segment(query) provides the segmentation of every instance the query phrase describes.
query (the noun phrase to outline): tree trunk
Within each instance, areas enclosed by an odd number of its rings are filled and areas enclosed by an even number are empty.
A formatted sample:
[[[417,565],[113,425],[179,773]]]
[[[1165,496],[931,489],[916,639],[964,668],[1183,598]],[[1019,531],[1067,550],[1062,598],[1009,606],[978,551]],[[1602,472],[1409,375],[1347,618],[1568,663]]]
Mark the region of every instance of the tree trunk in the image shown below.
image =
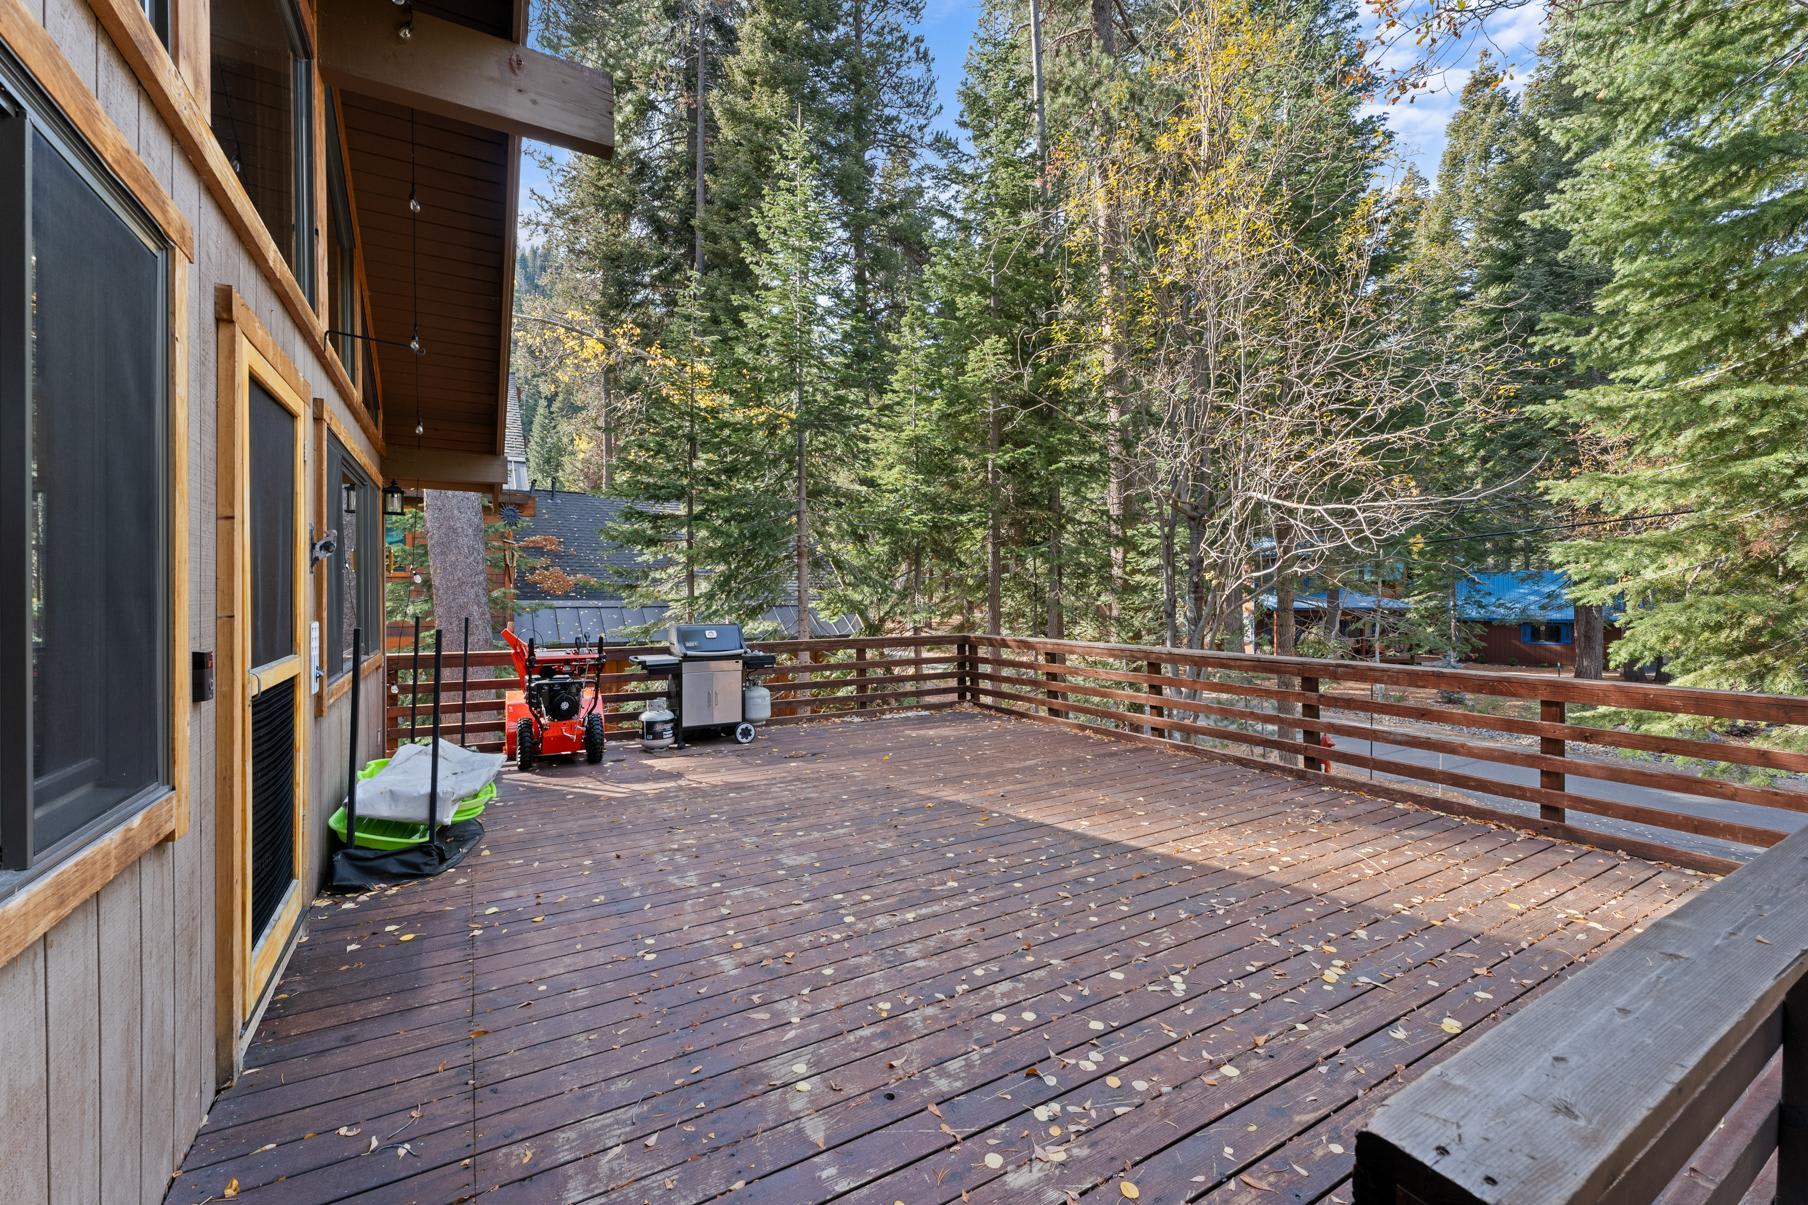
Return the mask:
[[[1108,628],[1107,639],[1116,639],[1127,572],[1130,456],[1127,441],[1127,415],[1122,387],[1123,365],[1127,359],[1117,318],[1120,305],[1117,277],[1121,256],[1118,226],[1101,180],[1094,192],[1093,218],[1099,250],[1096,273],[1100,308],[1100,373],[1106,413],[1106,440],[1107,480],[1106,501],[1109,548],[1109,576],[1105,612]],[[1093,0],[1091,18],[1096,49],[1105,57],[1115,55],[1115,32],[1111,0]]]
[[[1577,604],[1574,609],[1573,637],[1576,653],[1575,676],[1580,679],[1598,680],[1602,678],[1605,666],[1604,643],[1604,622],[1601,606]]]
[[[1295,591],[1293,578],[1288,573],[1277,573],[1274,584],[1275,602],[1272,623],[1272,651],[1278,657],[1294,656],[1296,643],[1296,618],[1294,612]],[[1288,699],[1276,702],[1276,716],[1291,718],[1300,714],[1298,704]],[[1277,735],[1281,740],[1292,741],[1300,739],[1301,731],[1291,727],[1277,727]],[[1284,689],[1299,689],[1301,683],[1297,677],[1282,675],[1277,682]],[[1280,756],[1281,763],[1290,766],[1301,765],[1301,759],[1297,754],[1282,752]],[[1285,551],[1277,546],[1277,560]]]
[[[793,634],[800,639],[806,639],[810,634],[810,577],[808,521],[808,503],[805,472],[805,460],[807,447],[805,430],[800,422],[795,431],[796,474],[795,479],[795,506],[796,512],[795,535],[796,615]]]
[[[1322,632],[1328,647],[1333,649],[1338,648],[1343,606],[1343,592],[1340,586],[1332,585],[1327,590],[1326,606],[1323,616]]]
[[[1001,622],[1002,537],[1001,526],[1001,477],[998,462],[1002,437],[1002,426],[994,383],[988,387],[987,420],[987,457],[986,466],[988,507],[987,564],[987,632],[992,635],[1002,635]],[[990,307],[995,317],[997,311],[996,268],[991,273]]]
[[[485,529],[482,496],[473,492],[426,490],[423,495],[434,623],[443,633],[447,652],[458,651],[464,618],[470,620],[472,649],[488,649],[493,641],[486,562]]]
[[[615,453],[615,435],[612,410],[612,402],[608,369],[606,365],[601,370],[601,386],[602,468],[601,473],[602,489],[606,494],[612,490]]]
[[[1057,482],[1050,490],[1050,519],[1048,591],[1047,599],[1046,636],[1052,640],[1065,639],[1062,531],[1064,521],[1060,486]]]
[[[1294,584],[1290,575],[1283,574],[1277,576],[1275,587],[1276,604],[1272,623],[1272,643],[1273,653],[1278,656],[1294,656],[1296,648],[1296,618],[1294,610],[1295,595]]]

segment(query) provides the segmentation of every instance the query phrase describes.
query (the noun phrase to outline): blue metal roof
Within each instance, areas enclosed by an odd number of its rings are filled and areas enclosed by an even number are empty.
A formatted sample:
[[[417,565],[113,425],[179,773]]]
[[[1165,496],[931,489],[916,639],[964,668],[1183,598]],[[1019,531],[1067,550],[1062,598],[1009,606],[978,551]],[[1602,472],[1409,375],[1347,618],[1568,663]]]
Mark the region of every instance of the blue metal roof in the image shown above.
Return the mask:
[[[1458,582],[1455,590],[1458,618],[1467,621],[1519,622],[1571,622],[1574,618],[1574,605],[1569,596],[1567,579],[1560,571],[1550,570],[1479,573]]]
[[[1385,597],[1380,598],[1360,591],[1345,589],[1341,592],[1341,605],[1343,610],[1353,612],[1372,611],[1378,608],[1384,611],[1405,611],[1410,609],[1410,604],[1404,600]],[[1324,611],[1327,607],[1328,594],[1325,590],[1295,595],[1293,606],[1295,611]],[[1274,592],[1270,591],[1260,596],[1260,605],[1271,611],[1275,608],[1277,600]]]

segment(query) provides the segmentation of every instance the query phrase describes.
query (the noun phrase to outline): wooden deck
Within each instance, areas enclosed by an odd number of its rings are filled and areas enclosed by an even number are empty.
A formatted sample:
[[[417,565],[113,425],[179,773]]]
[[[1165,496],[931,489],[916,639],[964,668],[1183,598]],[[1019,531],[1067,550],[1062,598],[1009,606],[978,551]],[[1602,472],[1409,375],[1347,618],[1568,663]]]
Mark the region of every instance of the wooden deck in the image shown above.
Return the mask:
[[[352,900],[319,901],[235,1087],[219,1098],[171,1190],[169,1201],[312,1202],[690,1202],[719,1197],[762,1203],[1125,1200],[1347,1201],[1355,1130],[1386,1095],[1598,951],[1712,880],[1701,876],[1205,759],[965,710],[771,729],[751,748],[709,744],[678,754],[506,778],[482,848],[445,878]]]

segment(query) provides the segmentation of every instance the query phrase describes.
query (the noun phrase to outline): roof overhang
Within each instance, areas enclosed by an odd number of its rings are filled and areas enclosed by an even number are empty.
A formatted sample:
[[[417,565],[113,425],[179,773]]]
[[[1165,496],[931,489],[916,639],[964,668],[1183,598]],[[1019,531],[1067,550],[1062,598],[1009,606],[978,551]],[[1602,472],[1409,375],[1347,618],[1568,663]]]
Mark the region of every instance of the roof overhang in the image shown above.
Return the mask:
[[[526,0],[418,0],[406,7],[366,0],[319,0],[319,66],[338,103],[364,285],[388,476],[410,485],[495,491],[506,483],[505,438],[521,140],[527,138],[606,157],[613,153],[613,85],[611,75],[525,47]],[[409,211],[411,182],[421,206],[418,216]],[[421,355],[407,346],[418,332]]]
[[[602,157],[614,154],[612,76],[529,48],[512,40],[433,13],[425,3],[406,8],[364,0],[319,0],[320,73],[332,86],[420,111]],[[406,24],[411,36],[398,36]]]

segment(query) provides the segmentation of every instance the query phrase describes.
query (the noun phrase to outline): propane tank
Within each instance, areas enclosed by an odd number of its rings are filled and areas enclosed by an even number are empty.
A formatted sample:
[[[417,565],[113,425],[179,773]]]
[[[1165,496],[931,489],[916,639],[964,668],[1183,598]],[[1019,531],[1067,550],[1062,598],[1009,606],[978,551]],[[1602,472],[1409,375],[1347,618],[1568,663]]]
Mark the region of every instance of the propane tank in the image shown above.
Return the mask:
[[[643,749],[648,751],[669,748],[674,744],[674,717],[667,707],[666,699],[659,699],[649,708],[641,713],[641,742]]]
[[[748,684],[743,687],[743,720],[757,725],[766,723],[771,717],[771,697],[768,689],[758,684]]]

